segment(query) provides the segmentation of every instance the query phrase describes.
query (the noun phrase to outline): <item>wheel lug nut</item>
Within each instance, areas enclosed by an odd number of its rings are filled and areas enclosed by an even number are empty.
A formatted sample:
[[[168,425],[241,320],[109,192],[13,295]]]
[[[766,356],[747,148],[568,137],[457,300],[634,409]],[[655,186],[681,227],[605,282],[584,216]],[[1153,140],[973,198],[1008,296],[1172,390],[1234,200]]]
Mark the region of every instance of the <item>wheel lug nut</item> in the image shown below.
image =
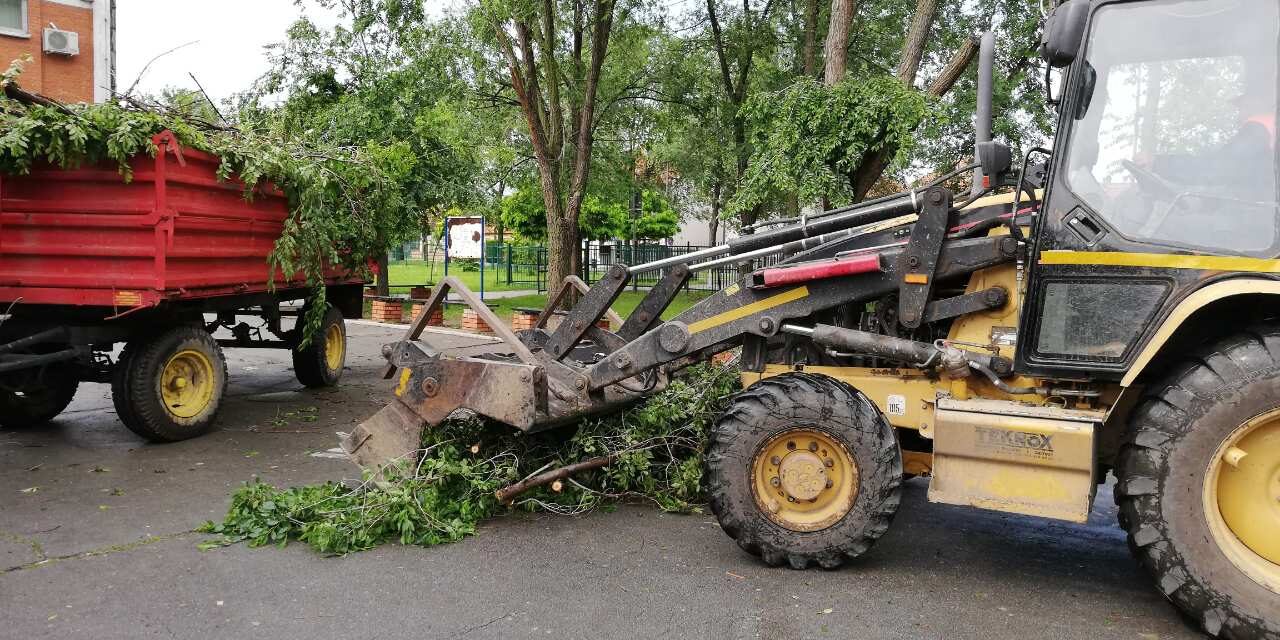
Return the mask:
[[[776,476],[772,478],[771,477],[770,482],[771,486],[776,487],[780,486],[780,479]]]
[[[815,442],[810,442],[808,446],[809,451],[814,452],[818,451],[818,444]]]
[[[794,441],[788,441],[786,444],[787,449],[790,450],[794,450],[796,449],[796,445]]]
[[[770,463],[775,466],[780,464],[781,460],[780,456],[775,455],[770,458]]]
[[[829,478],[828,478],[825,483],[825,488],[829,489],[833,487],[833,481]]]
[[[824,460],[824,466],[828,468],[832,468],[834,466],[834,462],[832,459],[828,458]]]

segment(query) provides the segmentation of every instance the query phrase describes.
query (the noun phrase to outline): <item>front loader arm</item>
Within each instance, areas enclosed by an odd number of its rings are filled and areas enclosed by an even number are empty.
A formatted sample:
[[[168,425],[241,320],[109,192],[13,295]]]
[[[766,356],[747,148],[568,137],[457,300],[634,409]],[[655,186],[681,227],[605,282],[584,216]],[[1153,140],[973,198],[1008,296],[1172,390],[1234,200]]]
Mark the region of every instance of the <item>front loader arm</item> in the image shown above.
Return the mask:
[[[804,317],[848,303],[873,299],[899,289],[899,278],[890,265],[895,265],[905,248],[882,250],[879,255],[880,270],[829,278],[815,279],[794,287],[761,288],[748,286],[750,277],[715,294],[624,346],[588,368],[585,373],[590,389],[599,389],[634,376],[639,373],[742,338],[746,334],[768,337],[775,335],[785,321]],[[953,241],[945,244],[938,259],[935,277],[942,280],[968,274],[981,269],[1012,261],[1017,251],[1015,240],[1006,236]]]

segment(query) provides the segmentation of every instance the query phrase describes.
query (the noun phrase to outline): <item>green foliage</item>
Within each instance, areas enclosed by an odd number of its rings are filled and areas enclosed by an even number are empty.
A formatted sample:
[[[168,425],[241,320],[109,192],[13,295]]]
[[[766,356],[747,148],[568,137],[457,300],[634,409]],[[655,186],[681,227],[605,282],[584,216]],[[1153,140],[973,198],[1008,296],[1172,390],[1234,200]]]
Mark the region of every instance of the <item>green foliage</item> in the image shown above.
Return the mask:
[[[655,240],[673,237],[679,230],[679,217],[666,199],[656,190],[649,189],[641,193],[641,210],[639,216],[625,224],[621,236],[627,239]]]
[[[385,470],[383,478],[375,482],[369,475],[354,489],[338,483],[278,489],[255,480],[235,490],[227,516],[220,522],[206,522],[201,530],[218,536],[202,544],[203,549],[243,541],[254,546],[302,541],[321,553],[342,554],[367,549],[389,541],[427,546],[456,541],[475,532],[479,522],[504,510],[493,495],[497,489],[541,470],[612,453],[619,457],[612,465],[571,478],[558,493],[549,487],[539,487],[517,498],[514,508],[576,514],[626,498],[647,498],[664,510],[686,512],[700,509],[702,458],[708,428],[737,384],[737,370],[703,364],[641,404],[613,417],[583,421],[568,440],[564,431],[523,436],[504,426],[486,426],[475,420],[451,422],[424,435],[423,456],[412,464],[404,461]]]
[[[625,206],[619,203],[606,202],[596,196],[590,195],[584,199],[579,219],[579,227],[584,240],[606,240],[616,238],[623,232],[627,223],[627,212]]]
[[[633,219],[625,203],[609,201],[594,195],[588,195],[584,200],[579,220],[579,228],[584,239],[593,240],[624,239],[659,239],[671,237],[679,231],[679,218],[666,199],[657,190],[647,189],[641,193],[641,214]],[[503,221],[507,228],[516,232],[522,239],[542,241],[546,239],[546,214],[541,192],[537,185],[525,183],[514,193],[503,198],[500,208]]]
[[[830,88],[808,78],[800,79],[782,91],[758,95],[744,106],[744,114],[751,125],[755,150],[740,188],[728,205],[731,212],[747,210],[765,202],[777,194],[796,193],[801,199],[813,201],[825,196],[837,201],[852,199],[851,179],[865,156],[887,146],[896,150],[899,163],[905,160],[914,145],[916,129],[929,114],[929,103],[922,94],[907,87],[893,77],[881,76],[865,78],[849,78]]]
[[[505,227],[524,239],[540,241],[546,239],[546,214],[543,196],[537,185],[527,183],[521,185],[516,192],[503,198],[500,205],[500,213]]]

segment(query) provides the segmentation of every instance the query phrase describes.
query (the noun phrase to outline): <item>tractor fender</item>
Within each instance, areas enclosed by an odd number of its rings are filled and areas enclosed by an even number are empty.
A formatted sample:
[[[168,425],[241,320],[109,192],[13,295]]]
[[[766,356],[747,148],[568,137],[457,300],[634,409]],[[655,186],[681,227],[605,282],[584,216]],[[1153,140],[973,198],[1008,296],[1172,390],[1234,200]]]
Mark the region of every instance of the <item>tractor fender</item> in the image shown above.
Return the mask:
[[[1210,284],[1196,291],[1181,301],[1164,320],[1155,333],[1142,349],[1120,382],[1121,386],[1127,388],[1132,385],[1183,323],[1204,307],[1221,300],[1235,296],[1246,295],[1280,295],[1280,281],[1260,278],[1235,278]]]

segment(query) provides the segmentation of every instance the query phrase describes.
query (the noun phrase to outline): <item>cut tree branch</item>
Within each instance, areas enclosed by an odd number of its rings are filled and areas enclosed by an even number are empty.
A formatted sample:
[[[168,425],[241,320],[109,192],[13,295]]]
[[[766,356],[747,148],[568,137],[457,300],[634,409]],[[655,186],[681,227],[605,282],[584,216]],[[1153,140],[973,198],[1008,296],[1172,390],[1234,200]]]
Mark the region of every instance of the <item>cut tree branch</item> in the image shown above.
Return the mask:
[[[501,504],[510,504],[515,497],[534,488],[552,483],[558,480],[562,480],[580,472],[601,468],[610,464],[616,460],[617,454],[588,459],[534,475],[496,491],[495,496]]]
[[[939,74],[930,84],[927,91],[931,95],[935,97],[941,97],[947,94],[963,74],[965,70],[977,54],[979,47],[978,37],[969,37],[964,43],[953,55],[949,62]]]

